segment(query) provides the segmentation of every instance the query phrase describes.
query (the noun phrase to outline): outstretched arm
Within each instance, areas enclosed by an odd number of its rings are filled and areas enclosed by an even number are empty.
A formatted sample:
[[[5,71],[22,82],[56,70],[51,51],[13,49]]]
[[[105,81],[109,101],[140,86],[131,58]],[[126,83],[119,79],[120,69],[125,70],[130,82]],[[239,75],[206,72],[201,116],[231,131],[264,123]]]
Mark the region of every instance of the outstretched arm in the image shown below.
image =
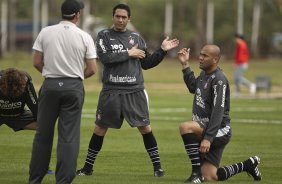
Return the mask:
[[[145,58],[141,60],[141,64],[143,69],[148,69],[152,68],[156,66],[162,61],[164,57],[167,52],[168,51],[178,46],[179,42],[179,40],[175,38],[170,40],[169,41],[169,37],[166,37],[163,41],[161,45],[161,48],[157,50],[152,54],[151,54],[147,51],[145,51]]]

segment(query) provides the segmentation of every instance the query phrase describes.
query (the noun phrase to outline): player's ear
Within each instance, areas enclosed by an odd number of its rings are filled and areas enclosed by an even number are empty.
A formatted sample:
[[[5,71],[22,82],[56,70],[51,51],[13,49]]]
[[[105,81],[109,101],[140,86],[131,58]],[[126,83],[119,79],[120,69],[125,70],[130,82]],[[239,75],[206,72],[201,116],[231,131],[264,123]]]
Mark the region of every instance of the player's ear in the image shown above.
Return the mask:
[[[80,17],[81,11],[78,11],[76,14],[76,18],[79,19]]]
[[[219,56],[215,56],[217,57],[213,57],[215,58],[213,59],[215,64],[217,64],[219,61],[220,57]]]

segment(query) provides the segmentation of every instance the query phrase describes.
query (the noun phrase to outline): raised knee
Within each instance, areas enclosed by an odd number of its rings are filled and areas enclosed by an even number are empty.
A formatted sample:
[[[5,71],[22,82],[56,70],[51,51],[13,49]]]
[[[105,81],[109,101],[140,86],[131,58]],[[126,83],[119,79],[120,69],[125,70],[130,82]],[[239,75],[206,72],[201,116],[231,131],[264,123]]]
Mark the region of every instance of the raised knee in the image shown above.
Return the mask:
[[[181,123],[179,126],[179,131],[182,132],[185,128],[186,127],[185,123]]]
[[[179,127],[179,130],[181,134],[189,133],[193,133],[193,126],[190,126],[192,125],[188,122],[183,122],[185,123],[181,123]]]

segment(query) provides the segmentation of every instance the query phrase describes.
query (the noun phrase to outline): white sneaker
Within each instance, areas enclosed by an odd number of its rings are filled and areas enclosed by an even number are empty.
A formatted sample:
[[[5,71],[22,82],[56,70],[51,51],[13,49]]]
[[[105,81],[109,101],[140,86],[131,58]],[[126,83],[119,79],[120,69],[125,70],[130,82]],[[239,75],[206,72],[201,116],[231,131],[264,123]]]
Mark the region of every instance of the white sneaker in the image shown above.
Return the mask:
[[[250,86],[250,94],[254,95],[256,92],[256,84],[252,83]]]

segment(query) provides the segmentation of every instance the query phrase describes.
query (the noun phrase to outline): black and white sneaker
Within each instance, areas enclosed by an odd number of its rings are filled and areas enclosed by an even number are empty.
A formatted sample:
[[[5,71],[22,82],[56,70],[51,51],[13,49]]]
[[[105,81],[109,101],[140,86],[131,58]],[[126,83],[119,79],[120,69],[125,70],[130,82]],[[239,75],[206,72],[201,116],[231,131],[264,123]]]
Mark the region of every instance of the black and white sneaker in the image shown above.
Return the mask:
[[[154,171],[154,176],[157,177],[163,177],[165,172],[163,169],[157,169],[155,170]]]
[[[252,156],[254,157],[250,157],[249,159],[252,163],[252,167],[246,171],[249,174],[247,175],[251,175],[255,181],[260,181],[262,178],[261,174],[258,167],[260,163],[260,158],[257,156]]]
[[[204,179],[200,173],[192,173],[190,177],[187,179],[186,179],[184,183],[201,183],[205,180]]]
[[[77,176],[87,176],[85,175],[89,176],[92,175],[93,171],[94,170],[89,171],[83,168],[82,168],[76,171],[76,173]]]

